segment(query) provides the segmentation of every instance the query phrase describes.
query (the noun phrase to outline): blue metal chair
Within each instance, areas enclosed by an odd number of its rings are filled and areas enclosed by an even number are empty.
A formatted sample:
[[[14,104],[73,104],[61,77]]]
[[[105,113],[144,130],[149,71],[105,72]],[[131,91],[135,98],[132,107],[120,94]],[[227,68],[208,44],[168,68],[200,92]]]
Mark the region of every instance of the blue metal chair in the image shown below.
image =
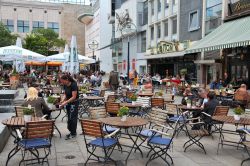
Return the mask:
[[[245,159],[241,162],[241,166],[243,166],[243,163],[247,162],[245,161],[250,161],[250,151],[247,149],[250,148],[250,141],[248,141],[244,140],[242,143],[244,147],[244,148],[246,151],[249,157],[246,159]],[[249,130],[242,130],[244,131],[246,135],[250,136],[250,134]]]
[[[102,162],[106,163],[107,161],[111,161],[115,163],[116,165],[116,162],[110,157],[115,147],[115,146],[119,144],[118,140],[115,136],[116,133],[119,132],[119,129],[108,135],[105,135],[104,131],[103,133],[103,126],[99,121],[91,120],[82,120],[84,119],[80,120],[81,124],[87,151],[90,154],[85,163],[85,165],[87,164],[89,160],[93,160],[95,161]],[[101,148],[103,150],[104,154],[104,157],[102,154],[102,156],[95,153],[95,152],[97,148]],[[93,138],[93,139],[90,140],[89,137],[87,140],[87,136],[89,136]],[[92,157],[93,155],[93,159]]]
[[[146,164],[147,165],[152,161],[158,158],[161,158],[166,164],[170,166],[170,164],[166,158],[167,157],[171,160],[171,164],[173,164],[173,160],[171,156],[168,153],[169,149],[170,149],[174,138],[176,133],[177,133],[177,127],[178,125],[176,124],[174,128],[175,129],[170,128],[166,126],[168,130],[173,130],[172,134],[171,134],[154,129],[150,129],[150,131],[154,134],[148,139],[148,143],[147,143],[150,148],[150,149],[149,153],[153,152],[150,156]],[[177,123],[179,122],[180,117],[179,117],[176,122]]]
[[[20,140],[17,143],[16,147],[13,149],[11,151],[8,155],[8,157],[6,162],[6,166],[8,165],[8,163],[9,159],[15,155],[20,149],[22,153],[22,159],[19,164],[20,165],[24,162],[31,162],[30,164],[36,163],[43,164],[46,162],[49,164],[48,159],[48,157],[50,153],[51,141],[53,134],[54,125],[54,121],[50,120],[45,120],[43,121],[35,121],[27,122],[26,125],[26,129],[24,133],[24,138],[22,138],[21,131],[17,129],[18,136]],[[28,150],[35,158],[33,158],[25,159],[25,155]],[[39,152],[43,152],[41,151],[37,151],[40,149],[44,149],[44,156],[41,156]],[[38,161],[36,162],[32,162],[36,160]]]

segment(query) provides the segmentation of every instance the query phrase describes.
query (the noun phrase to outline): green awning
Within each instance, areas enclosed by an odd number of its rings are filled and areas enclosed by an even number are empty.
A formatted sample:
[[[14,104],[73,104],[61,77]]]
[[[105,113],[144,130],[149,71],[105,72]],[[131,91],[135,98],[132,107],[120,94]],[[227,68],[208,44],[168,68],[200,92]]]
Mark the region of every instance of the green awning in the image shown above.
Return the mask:
[[[209,34],[200,40],[198,41],[192,46],[185,51],[188,55],[188,53],[193,53],[205,51],[209,51],[227,48],[231,48],[235,47],[244,46],[250,45],[250,16],[242,18],[239,19],[224,23]]]

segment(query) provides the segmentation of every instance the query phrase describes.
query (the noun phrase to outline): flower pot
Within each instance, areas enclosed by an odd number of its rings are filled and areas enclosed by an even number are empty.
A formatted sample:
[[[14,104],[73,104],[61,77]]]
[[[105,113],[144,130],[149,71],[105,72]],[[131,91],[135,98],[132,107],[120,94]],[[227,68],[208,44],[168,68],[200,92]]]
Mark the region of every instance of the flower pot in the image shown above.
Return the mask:
[[[127,116],[125,114],[123,117],[122,115],[121,121],[126,121]]]
[[[191,103],[187,103],[187,108],[191,108]]]
[[[32,115],[24,115],[24,121],[26,122],[31,121]]]
[[[236,115],[235,113],[234,118],[237,122],[238,121],[240,120],[240,115]]]

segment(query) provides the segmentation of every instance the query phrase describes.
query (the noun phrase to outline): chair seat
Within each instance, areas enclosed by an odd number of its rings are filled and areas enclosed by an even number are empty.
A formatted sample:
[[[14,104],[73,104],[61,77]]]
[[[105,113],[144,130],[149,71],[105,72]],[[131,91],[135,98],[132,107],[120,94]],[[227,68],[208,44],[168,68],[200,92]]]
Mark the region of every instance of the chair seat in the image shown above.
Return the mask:
[[[245,130],[250,133],[250,129],[244,128],[240,128],[236,130],[239,132],[243,132],[243,130]]]
[[[172,116],[174,117],[170,117],[169,120],[170,121],[176,122],[178,120],[179,116]],[[184,121],[184,119],[182,115],[179,120],[180,121]]]
[[[208,136],[209,134],[209,132],[208,131],[204,129],[199,129],[201,130],[190,130],[189,133],[190,135],[195,136]]]
[[[245,141],[241,143],[243,144],[247,147],[250,147],[250,141]]]
[[[90,144],[94,146],[105,147],[109,147],[115,145],[117,142],[117,140],[113,138],[98,138],[94,140],[93,140],[88,144]]]
[[[147,129],[143,130],[139,133],[141,136],[147,137],[151,137],[153,134],[153,132],[151,130]],[[157,133],[153,136],[159,136],[161,135]]]
[[[149,140],[149,143],[160,145],[165,145],[165,146],[170,144],[171,143],[171,139],[169,138],[165,138],[157,136],[155,136]]]
[[[107,133],[111,133],[118,129],[118,128],[113,127],[108,125],[104,125],[106,126],[103,126],[103,131]]]
[[[18,142],[19,146],[20,146],[26,149],[38,148],[41,147],[39,148],[43,147],[47,147],[51,145],[50,141],[47,139],[42,138],[38,138],[36,139],[24,139]]]

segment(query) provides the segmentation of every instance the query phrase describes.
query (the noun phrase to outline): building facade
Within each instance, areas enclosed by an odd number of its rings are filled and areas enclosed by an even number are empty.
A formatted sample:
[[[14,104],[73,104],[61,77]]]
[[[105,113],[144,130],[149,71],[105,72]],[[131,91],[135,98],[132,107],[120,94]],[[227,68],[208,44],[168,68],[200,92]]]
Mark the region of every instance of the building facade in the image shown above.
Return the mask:
[[[97,1],[91,3],[91,10],[87,11],[84,12],[78,15],[78,19],[81,23],[85,24],[86,29],[85,30],[85,55],[92,58],[96,59],[97,63],[92,66],[92,70],[101,70],[106,72],[110,72],[113,68],[112,63],[112,50],[108,47],[106,47],[110,44],[112,35],[112,25],[108,23],[108,16],[110,9],[111,11],[110,3],[105,0],[97,0]],[[90,45],[94,40],[98,45],[94,50]]]
[[[40,1],[30,0],[0,0],[0,18],[4,25],[12,32],[17,34],[23,38],[26,34],[31,32],[33,29],[42,28],[47,28],[52,29],[60,35],[58,36],[66,40],[68,44],[70,44],[71,36],[76,34],[79,53],[81,54],[85,54],[85,44],[84,25],[78,22],[77,17],[77,11],[84,10],[88,7],[82,4],[56,3],[52,3],[52,1],[49,3]],[[62,49],[57,51],[63,51]]]

